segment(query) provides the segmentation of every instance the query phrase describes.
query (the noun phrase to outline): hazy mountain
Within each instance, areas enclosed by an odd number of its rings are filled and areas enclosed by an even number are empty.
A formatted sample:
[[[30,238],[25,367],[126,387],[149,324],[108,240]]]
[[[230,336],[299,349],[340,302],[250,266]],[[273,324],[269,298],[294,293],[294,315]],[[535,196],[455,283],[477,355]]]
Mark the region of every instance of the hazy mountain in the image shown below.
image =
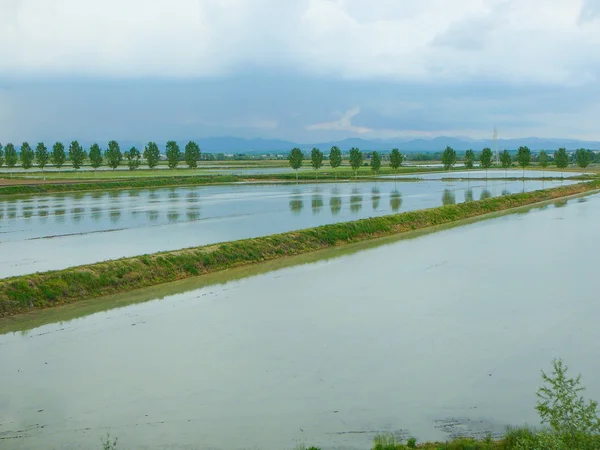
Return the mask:
[[[195,139],[203,152],[216,153],[244,153],[248,154],[285,153],[296,146],[305,151],[310,151],[314,146],[326,152],[334,145],[340,147],[343,151],[347,151],[352,147],[357,147],[365,151],[371,150],[388,151],[396,147],[405,152],[426,152],[443,151],[445,147],[449,145],[459,152],[468,149],[480,150],[486,147],[494,148],[494,143],[492,139],[479,140],[462,137],[446,137],[442,136],[430,139],[413,139],[409,140],[395,139],[375,139],[349,138],[337,141],[310,143],[296,143],[284,140],[255,138],[251,139],[225,136]],[[575,150],[581,148],[600,150],[600,142],[568,139],[563,139],[529,137],[520,139],[498,139],[498,150],[516,150],[519,146],[526,145],[532,150],[554,150],[564,146],[567,150]],[[144,144],[136,141],[119,141],[122,152],[133,146],[143,149]],[[177,140],[183,152],[187,140]],[[164,151],[165,142],[157,142],[160,148]],[[81,142],[87,148],[92,142]]]

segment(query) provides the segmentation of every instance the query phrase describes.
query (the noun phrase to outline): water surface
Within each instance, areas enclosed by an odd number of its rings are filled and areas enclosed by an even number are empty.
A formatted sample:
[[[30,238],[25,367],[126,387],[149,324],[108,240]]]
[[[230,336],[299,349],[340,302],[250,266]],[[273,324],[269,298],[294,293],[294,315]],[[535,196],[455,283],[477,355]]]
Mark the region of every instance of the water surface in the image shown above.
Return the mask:
[[[561,182],[519,181],[494,181],[409,182],[387,182],[320,184],[256,184],[113,191],[0,198],[0,278],[124,257],[266,235],[320,225],[431,207],[511,193],[558,186]]]
[[[119,438],[119,446],[128,449],[293,449],[299,442],[329,448],[368,449],[373,435],[385,431],[427,439],[444,439],[455,433],[502,432],[506,424],[538,423],[534,409],[540,369],[549,369],[552,357],[563,357],[575,373],[582,372],[589,397],[600,399],[599,303],[596,288],[600,195],[456,228],[330,260],[293,267],[221,285],[211,286],[26,332],[0,336],[0,436],[3,449],[94,449],[107,431]]]

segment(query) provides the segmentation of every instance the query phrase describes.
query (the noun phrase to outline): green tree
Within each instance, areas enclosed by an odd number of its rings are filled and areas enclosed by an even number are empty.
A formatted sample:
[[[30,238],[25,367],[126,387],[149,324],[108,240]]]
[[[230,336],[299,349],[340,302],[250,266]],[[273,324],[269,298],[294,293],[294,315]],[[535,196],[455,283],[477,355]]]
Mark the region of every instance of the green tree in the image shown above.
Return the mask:
[[[441,160],[445,170],[449,170],[456,162],[456,152],[452,147],[448,146],[447,146],[442,155]]]
[[[336,146],[332,146],[330,150],[329,159],[330,164],[335,173],[335,177],[337,180],[337,172],[335,172],[335,169],[341,165],[342,161],[342,157],[341,150]]]
[[[4,154],[3,147],[0,143],[0,168],[4,163]]]
[[[181,154],[180,148],[176,142],[177,141],[168,141],[166,145],[166,154],[168,167],[171,169],[175,169],[178,165]]]
[[[90,148],[89,155],[91,165],[94,169],[95,170],[102,165],[103,159],[102,152],[98,144],[94,143],[95,144],[92,144]]]
[[[321,149],[315,148],[313,148],[311,152],[311,165],[312,167],[315,171],[316,177],[318,180],[318,171],[323,165],[323,161],[324,157],[323,152],[319,150]]]
[[[69,149],[69,157],[72,163],[73,169],[79,169],[83,163],[85,158],[85,152],[82,146],[78,143],[77,139],[71,142]]]
[[[466,168],[466,169],[470,170],[474,167],[475,157],[474,151],[470,149],[465,152],[464,160],[464,164]]]
[[[394,169],[396,176],[397,174],[397,170],[402,164],[403,160],[403,156],[397,148],[393,148],[390,154],[390,167]]]
[[[486,171],[486,180],[488,175],[487,173],[488,169],[492,166],[493,153],[491,149],[486,147],[482,151],[480,157],[480,164]]]
[[[381,166],[381,159],[377,151],[373,151],[372,155],[371,156],[371,169],[375,174],[379,173]]]
[[[512,159],[510,153],[505,149],[500,155],[500,161],[501,165],[505,170],[505,179],[506,177],[506,169],[510,167],[512,163]]]
[[[160,158],[160,152],[158,147],[155,142],[149,142],[144,151],[143,156],[147,163],[150,169],[152,169],[158,165]]]
[[[542,371],[543,386],[537,392],[538,401],[536,407],[543,424],[548,424],[556,436],[571,449],[587,449],[597,448],[600,431],[600,418],[598,414],[598,403],[591,399],[587,403],[580,394],[586,389],[581,383],[581,374],[574,378],[566,376],[568,368],[561,359],[553,361],[553,372],[549,375]]]
[[[141,154],[139,150],[134,146],[129,151],[125,152],[124,157],[126,158],[129,169],[129,170],[133,170],[137,169],[140,165],[141,161]]]
[[[60,142],[56,142],[53,146],[51,157],[51,162],[56,168],[60,170],[64,163],[66,159],[65,146]]]
[[[18,160],[18,155],[16,150],[13,144],[12,143],[8,143],[5,148],[5,162],[7,167],[11,169],[11,175],[12,173],[12,168],[17,164]]]
[[[356,179],[357,175],[358,170],[363,163],[363,155],[361,151],[357,148],[353,147],[350,150],[349,159],[350,165],[352,169],[355,173],[355,177]]]
[[[108,144],[108,148],[105,155],[107,161],[107,165],[113,169],[113,171],[118,167],[121,162],[123,158],[122,151],[121,153],[120,147],[117,141],[111,140]]]
[[[21,146],[20,153],[21,160],[23,169],[27,170],[31,168],[33,165],[35,155],[33,150],[27,142],[23,142]]]
[[[523,180],[525,175],[524,171],[526,167],[530,164],[531,158],[531,153],[530,149],[526,146],[520,146],[518,149],[517,156],[517,160],[520,166],[522,167],[523,171]]]
[[[45,166],[47,165],[49,160],[49,156],[50,156],[47,148],[43,142],[39,142],[36,147],[35,156],[36,161],[41,170],[43,171]]]
[[[298,183],[298,170],[302,165],[304,156],[302,152],[299,148],[293,148],[290,152],[288,156],[288,161],[290,166],[296,173],[296,180]]]
[[[544,178],[545,169],[548,165],[548,157],[547,153],[543,150],[541,150],[538,156],[538,162],[540,166],[543,169],[542,178]]]
[[[197,168],[197,161],[200,160],[201,152],[199,147],[196,142],[190,141],[185,146],[184,158],[189,168]]]
[[[561,168],[561,179],[563,176],[563,170],[568,166],[569,162],[569,158],[565,148],[559,148],[557,152],[555,154],[555,161],[557,168]]]
[[[585,168],[589,165],[590,161],[589,155],[586,149],[581,148],[576,151],[575,156],[577,164],[580,168]]]

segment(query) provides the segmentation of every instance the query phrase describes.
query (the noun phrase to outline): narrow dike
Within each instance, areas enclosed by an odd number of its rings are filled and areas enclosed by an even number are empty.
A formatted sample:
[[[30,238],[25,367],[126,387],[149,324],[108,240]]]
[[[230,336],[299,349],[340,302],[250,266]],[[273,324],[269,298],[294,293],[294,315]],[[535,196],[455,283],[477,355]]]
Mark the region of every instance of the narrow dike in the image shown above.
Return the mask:
[[[450,223],[491,213],[592,191],[600,188],[600,179],[574,185],[480,200],[471,202],[323,226],[257,238],[127,258],[0,280],[0,315],[5,317],[25,313],[34,309],[42,309],[174,281],[248,264],[301,254],[347,244]]]

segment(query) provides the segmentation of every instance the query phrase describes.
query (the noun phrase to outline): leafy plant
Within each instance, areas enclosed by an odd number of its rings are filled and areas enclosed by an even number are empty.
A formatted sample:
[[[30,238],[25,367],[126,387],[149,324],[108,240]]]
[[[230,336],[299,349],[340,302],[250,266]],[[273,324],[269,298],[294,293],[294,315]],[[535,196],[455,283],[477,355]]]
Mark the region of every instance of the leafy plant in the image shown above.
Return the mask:
[[[20,155],[23,169],[27,170],[31,168],[33,164],[34,158],[35,157],[34,152],[30,146],[28,142],[24,142],[21,146],[21,150]]]
[[[393,148],[390,154],[390,166],[395,172],[397,175],[397,170],[402,164],[403,160],[403,156],[397,148]]]
[[[115,140],[111,140],[108,144],[108,149],[106,152],[107,165],[114,170],[118,167],[121,162],[123,157],[119,144]]]
[[[480,166],[486,170],[486,179],[487,177],[487,170],[491,167],[492,163],[493,154],[491,149],[486,147],[482,151],[481,155],[480,156]]]
[[[301,166],[303,161],[304,156],[302,152],[299,148],[293,148],[290,152],[288,156],[288,161],[291,168],[296,171],[296,181],[298,181],[298,170]]]
[[[536,408],[543,424],[548,424],[554,433],[573,448],[583,448],[576,445],[587,445],[600,435],[600,419],[598,415],[598,402],[593,400],[586,402],[580,394],[586,389],[581,383],[581,374],[574,378],[566,376],[568,368],[561,359],[554,359],[553,364],[553,372],[549,375],[542,371],[542,378],[545,384],[537,391],[538,401]]]
[[[456,152],[452,147],[448,146],[447,146],[442,155],[441,160],[445,170],[449,170],[456,162]]]
[[[193,141],[189,141],[185,147],[184,158],[189,168],[197,168],[197,162],[200,158],[201,152],[199,147],[197,143]]]
[[[102,445],[102,450],[116,450],[117,448],[117,443],[118,439],[116,437],[113,441],[110,436],[110,433],[107,433],[106,438],[100,438]]]
[[[171,169],[175,169],[178,165],[180,156],[181,156],[181,152],[179,147],[176,141],[168,141],[166,145],[166,154],[168,167]]]
[[[324,155],[323,154],[318,148],[313,148],[311,152],[311,164],[316,173],[316,177],[318,180],[318,169],[322,168]]]
[[[49,159],[49,153],[47,148],[43,142],[39,142],[36,147],[35,156],[38,165],[42,171],[47,164]]]
[[[561,179],[562,177],[563,169],[567,167],[569,163],[569,158],[565,148],[559,148],[557,152],[555,154],[555,161],[557,168],[561,168]]]
[[[53,165],[54,166],[59,169],[62,167],[66,159],[66,155],[64,145],[60,142],[56,142],[53,146],[52,153],[50,158]]]
[[[94,143],[95,144],[92,144],[89,151],[89,155],[90,161],[92,167],[95,171],[98,167],[100,167],[103,161],[102,152],[98,144]]]
[[[379,152],[373,151],[371,158],[371,168],[374,173],[379,173],[381,166],[381,159],[378,153]]]
[[[363,156],[361,151],[357,148],[354,147],[350,149],[349,159],[350,165],[352,169],[355,173],[355,177],[357,177],[358,168],[359,169],[363,162]]]
[[[160,152],[158,147],[155,142],[149,142],[144,151],[143,156],[147,163],[150,169],[152,169],[157,166],[160,159]]]
[[[468,169],[472,169],[474,165],[475,157],[474,151],[470,149],[465,152],[464,160],[464,164],[467,170]]]
[[[333,146],[330,151],[329,159],[332,169],[335,169],[340,166],[342,162],[342,158],[341,151],[337,146]],[[336,172],[336,176],[337,178],[337,174]]]

